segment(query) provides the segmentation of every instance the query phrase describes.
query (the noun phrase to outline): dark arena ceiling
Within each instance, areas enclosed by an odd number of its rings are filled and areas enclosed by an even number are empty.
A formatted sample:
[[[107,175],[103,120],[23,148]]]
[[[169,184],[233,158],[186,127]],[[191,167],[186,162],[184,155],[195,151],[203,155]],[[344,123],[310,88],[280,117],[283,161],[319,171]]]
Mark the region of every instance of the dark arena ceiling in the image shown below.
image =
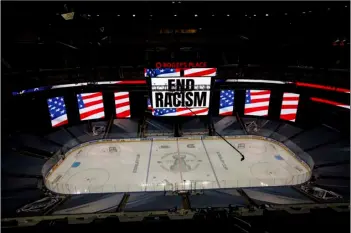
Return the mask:
[[[102,4],[95,2],[50,3],[42,2],[20,3],[4,2],[2,12],[3,23],[2,32],[2,73],[12,85],[23,85],[27,82],[41,82],[49,83],[53,76],[68,75],[72,79],[78,77],[89,80],[112,77],[117,73],[114,69],[121,66],[142,67],[153,67],[156,61],[206,61],[213,67],[229,64],[258,64],[275,67],[302,66],[323,67],[345,69],[349,69],[349,4],[345,2],[315,2],[281,3],[265,2],[253,4],[249,2],[201,2],[135,2],[106,2]],[[65,20],[61,15],[68,12],[74,12],[74,20]],[[334,41],[343,41],[344,46],[333,46]],[[95,72],[103,68],[103,72]]]

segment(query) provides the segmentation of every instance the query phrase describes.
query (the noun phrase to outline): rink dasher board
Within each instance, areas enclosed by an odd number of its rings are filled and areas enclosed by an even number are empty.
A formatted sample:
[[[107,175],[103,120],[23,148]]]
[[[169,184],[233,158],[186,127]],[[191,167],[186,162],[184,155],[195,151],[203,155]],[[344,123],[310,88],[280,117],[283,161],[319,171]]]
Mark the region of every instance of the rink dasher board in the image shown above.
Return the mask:
[[[121,142],[129,142],[152,141],[170,141],[193,140],[223,140],[221,137],[217,136],[190,136],[188,137],[173,137],[141,138],[119,139],[105,139],[95,140],[84,143],[81,144],[71,149],[65,153],[67,155],[68,153],[68,155],[81,148],[86,146],[90,144],[102,143]],[[253,135],[236,135],[234,136],[222,136],[226,139],[254,139],[259,140],[268,141],[279,146],[285,150],[292,156],[301,163],[302,163],[305,168],[308,169],[313,169],[304,161],[299,157],[285,145],[284,144],[273,139],[261,136]]]
[[[197,148],[206,149],[205,141],[210,140],[219,140],[224,142],[221,138],[217,137],[208,137],[194,136],[196,137],[176,138],[168,138],[146,139],[116,139],[98,140],[85,143],[73,148],[66,153],[66,158],[73,154],[77,150],[81,149],[89,145],[94,145],[102,143],[108,143],[110,144],[126,142],[150,142],[152,148],[152,143],[156,144],[159,142],[169,141],[171,145],[172,143],[177,144],[177,146],[184,141],[195,141],[195,143],[201,145]],[[280,148],[284,149],[291,157],[295,158],[299,164],[307,165],[307,170],[309,174],[311,169],[307,164],[304,164],[301,160],[296,158],[293,152],[292,152],[284,145],[273,140],[266,140],[268,139],[263,137],[257,136],[244,136],[228,136],[224,138],[229,139],[235,139],[246,140],[259,139],[264,141],[273,143],[278,144]],[[175,182],[174,181],[175,185],[179,185],[183,187],[172,187],[171,190],[178,189],[189,189],[200,188],[198,187],[193,187],[193,184],[187,184],[182,182],[182,180],[198,180],[199,174],[188,172],[183,173],[187,176],[183,179],[183,177],[175,178],[178,174],[168,174],[173,176],[172,181],[177,180],[180,182]],[[162,187],[158,187],[158,185],[152,189],[147,180],[145,183],[145,190],[138,188],[129,191],[162,191],[166,188]],[[210,187],[201,187],[207,189],[230,188],[228,187],[220,187],[218,179],[215,180],[213,176],[205,180],[210,181],[211,185]],[[151,173],[146,175],[152,177],[152,172],[157,171],[157,169],[151,169],[150,168],[156,164],[151,161],[156,155],[154,151],[150,149],[150,152],[154,152],[149,155],[151,159],[149,166]],[[46,181],[48,181],[50,175],[62,164],[63,160],[60,160],[50,171],[46,177]],[[200,157],[203,156],[203,160],[206,160],[204,154],[208,155],[207,150],[205,154],[203,149]],[[206,171],[203,171],[203,173],[210,171],[209,163],[205,163],[207,167]],[[166,177],[165,171],[159,170],[157,174],[162,174]],[[160,184],[160,180],[155,180],[154,184],[156,183]],[[230,185],[228,182],[227,185],[234,186],[235,184]],[[222,144],[222,145],[230,146],[226,144]],[[108,191],[112,192],[115,190],[110,190]],[[181,171],[178,173],[182,173]],[[201,143],[203,146],[202,148]],[[211,160],[210,158],[207,159]]]
[[[169,138],[169,137],[153,139],[148,138],[146,139],[104,139],[92,141],[81,144],[78,146],[73,148],[68,151],[67,152],[65,157],[67,157],[75,151],[87,146],[87,145],[101,143],[125,142],[131,142],[152,141],[172,141],[195,140],[223,140],[219,137],[215,136],[195,136],[197,137],[175,138]],[[299,158],[283,144],[274,140],[259,136],[250,136],[247,135],[243,136],[225,136],[226,139],[259,139],[264,141],[268,141],[272,143],[278,144],[281,148],[285,149],[288,153],[298,160],[298,162],[303,164],[307,169],[311,169],[304,161]],[[47,173],[46,178],[60,165],[63,160],[62,159]]]
[[[168,138],[170,137],[151,139],[153,138],[137,139],[106,139],[96,140],[84,143],[81,144],[73,148],[66,152],[65,158],[77,150],[78,150],[91,144],[104,143],[122,142],[126,142],[157,141],[172,141],[195,140],[223,140],[219,137],[215,136],[195,136],[197,137],[175,138]],[[301,163],[308,169],[311,169],[307,163],[297,156],[289,149],[283,144],[274,140],[267,138],[259,136],[251,135],[247,135],[243,136],[225,136],[226,139],[256,139],[266,141],[268,141],[272,143],[277,144],[282,148],[284,149],[291,155]],[[60,165],[63,160],[61,158],[57,163],[45,176],[46,178]]]

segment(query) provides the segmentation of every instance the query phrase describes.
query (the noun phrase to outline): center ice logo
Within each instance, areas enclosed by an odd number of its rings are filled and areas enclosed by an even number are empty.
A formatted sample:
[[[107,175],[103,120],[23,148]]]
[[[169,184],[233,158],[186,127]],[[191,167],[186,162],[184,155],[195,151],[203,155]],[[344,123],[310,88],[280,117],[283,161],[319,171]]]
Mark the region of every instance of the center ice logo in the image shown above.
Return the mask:
[[[160,164],[160,167],[169,172],[176,172],[174,173],[181,172],[189,172],[194,170],[198,168],[202,160],[199,159],[193,154],[185,152],[173,152],[175,153],[170,153],[166,154],[162,157],[160,161],[157,161],[158,164]]]

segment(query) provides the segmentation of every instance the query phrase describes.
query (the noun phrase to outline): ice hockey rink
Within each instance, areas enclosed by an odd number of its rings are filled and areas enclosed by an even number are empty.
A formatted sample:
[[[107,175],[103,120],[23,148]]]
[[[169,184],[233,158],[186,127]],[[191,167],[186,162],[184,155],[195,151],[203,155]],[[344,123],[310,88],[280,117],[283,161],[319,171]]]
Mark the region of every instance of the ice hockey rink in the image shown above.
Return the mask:
[[[236,188],[268,186],[280,186],[301,184],[309,180],[311,176],[311,168],[281,143],[258,136],[238,136],[234,137],[226,137],[227,142],[221,138],[212,137],[175,138],[157,139],[101,140],[82,144],[72,149],[65,154],[65,159],[60,160],[48,173],[45,178],[45,184],[51,190],[58,193],[67,194],[96,193],[125,192],[169,191],[184,190],[197,190],[227,188]],[[241,162],[241,155],[226,142],[231,144],[244,155],[245,159]]]

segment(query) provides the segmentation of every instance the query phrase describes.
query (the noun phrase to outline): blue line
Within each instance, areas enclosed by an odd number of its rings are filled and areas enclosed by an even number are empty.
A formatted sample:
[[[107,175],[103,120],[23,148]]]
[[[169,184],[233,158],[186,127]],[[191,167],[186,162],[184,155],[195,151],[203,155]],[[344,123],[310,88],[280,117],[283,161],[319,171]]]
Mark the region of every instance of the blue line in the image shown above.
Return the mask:
[[[204,142],[202,138],[200,139],[203,145],[208,159],[212,169],[214,175],[219,189],[220,188],[221,188],[216,174],[211,160],[208,153]]]
[[[147,184],[148,184],[149,171],[150,167],[151,157],[153,144],[153,140],[152,138],[151,143],[149,157],[148,166],[147,170],[146,183]],[[147,188],[147,185],[145,186],[145,192]]]

